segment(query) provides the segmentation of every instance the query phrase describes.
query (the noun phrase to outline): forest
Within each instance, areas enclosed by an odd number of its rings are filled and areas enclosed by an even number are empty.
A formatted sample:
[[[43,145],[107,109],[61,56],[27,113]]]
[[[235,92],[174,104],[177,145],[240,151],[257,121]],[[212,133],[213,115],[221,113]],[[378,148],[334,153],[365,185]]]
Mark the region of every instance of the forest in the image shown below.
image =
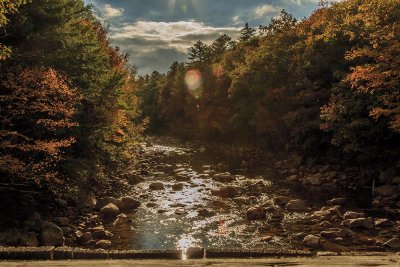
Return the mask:
[[[0,138],[1,149],[0,156],[1,187],[19,188],[21,184],[30,188],[44,190],[56,196],[60,194],[71,194],[78,188],[86,188],[107,182],[108,177],[121,171],[135,155],[130,150],[144,128],[145,124],[139,118],[139,101],[136,96],[135,69],[127,63],[128,56],[110,45],[106,29],[82,1],[64,0],[28,1],[2,0],[0,4],[1,48],[0,117],[1,121]]]
[[[211,229],[224,226],[224,219],[219,217],[231,213],[242,221],[271,219],[269,236],[262,232],[264,225],[256,224],[258,245],[274,240],[283,230],[274,229],[274,220],[287,225],[302,224],[282,215],[286,212],[308,212],[318,217],[315,228],[302,228],[300,241],[286,243],[302,247],[344,250],[345,243],[355,249],[400,248],[400,240],[385,238],[399,232],[400,178],[400,0],[365,0],[323,1],[308,18],[299,19],[284,9],[268,23],[255,27],[245,24],[236,39],[223,33],[212,44],[199,40],[188,49],[186,62],[173,62],[166,73],[140,74],[126,53],[112,43],[108,26],[96,13],[94,7],[81,0],[0,0],[0,243],[13,246],[64,245],[106,249],[121,244],[132,231],[145,232],[166,216],[186,216],[192,202],[184,204],[173,202],[203,194],[203,198],[214,202],[193,207],[197,213],[186,221],[174,220],[178,228],[194,218],[213,218]],[[282,185],[279,181],[302,182],[303,176],[320,175],[304,188],[323,187],[322,176],[327,181],[329,200],[321,197],[331,208],[322,207],[310,192],[304,202],[293,185]],[[369,230],[375,227],[392,227],[393,232],[376,232],[373,241],[347,232],[336,241],[319,232],[329,226]],[[231,147],[224,155],[240,165],[235,167],[206,153],[210,147],[216,150]],[[360,206],[375,206],[374,214],[350,212],[365,196],[368,200]],[[343,185],[352,191],[354,203],[341,207],[347,196],[348,192],[335,191]],[[167,189],[183,198],[160,197],[152,194]],[[252,163],[267,168],[262,175],[252,175]],[[259,158],[241,158],[240,148],[246,148]],[[139,241],[131,245],[135,249],[148,249]],[[264,204],[256,203],[261,195],[270,197]],[[298,239],[291,229],[284,238]],[[205,187],[195,192],[185,188]],[[277,184],[279,189],[269,189],[270,184]],[[121,221],[130,226],[117,228]],[[293,200],[298,207],[287,208]],[[194,145],[182,148],[175,143]],[[389,219],[380,218],[382,211]],[[154,248],[159,249],[159,242],[154,242]],[[246,203],[235,206],[236,200]],[[359,243],[371,246],[360,248]],[[237,195],[245,195],[245,201]]]
[[[253,144],[266,151],[298,153],[303,159],[303,164],[312,159],[329,163],[360,166],[372,175],[365,182],[371,184],[371,177],[387,172],[389,179],[398,179],[400,163],[399,153],[400,137],[400,56],[399,1],[395,0],[352,0],[339,3],[323,5],[308,18],[299,21],[283,9],[279,18],[273,18],[269,24],[253,28],[247,24],[241,31],[237,41],[223,34],[210,45],[198,41],[188,50],[188,62],[173,62],[167,74],[154,72],[150,75],[139,77],[137,81],[143,116],[150,118],[149,131],[153,133],[166,133],[185,138],[224,142],[242,145]]]

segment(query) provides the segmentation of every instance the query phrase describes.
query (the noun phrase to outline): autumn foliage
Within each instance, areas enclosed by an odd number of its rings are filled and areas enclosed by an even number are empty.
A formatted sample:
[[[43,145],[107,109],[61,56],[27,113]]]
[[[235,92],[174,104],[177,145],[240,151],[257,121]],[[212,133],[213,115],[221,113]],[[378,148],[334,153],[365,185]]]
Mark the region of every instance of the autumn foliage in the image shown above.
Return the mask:
[[[106,185],[116,176],[131,171],[126,166],[132,166],[135,156],[134,148],[145,125],[138,117],[140,113],[138,99],[135,93],[136,70],[128,64],[127,57],[116,47],[111,47],[107,31],[100,20],[94,16],[90,7],[80,0],[24,0],[14,1],[0,0],[0,37],[2,46],[0,52],[1,92],[0,143],[0,175],[5,183],[10,185],[21,184],[31,184],[40,186],[57,195],[89,190],[93,187]]]
[[[1,107],[0,116],[1,121],[0,132],[0,173],[5,181],[15,183],[30,182],[40,185],[57,182],[57,174],[55,166],[62,156],[62,149],[70,146],[76,140],[71,136],[66,134],[66,130],[77,125],[72,119],[76,112],[76,108],[79,98],[75,89],[71,87],[68,81],[54,70],[41,67],[8,70],[1,79],[0,88],[0,103]]]

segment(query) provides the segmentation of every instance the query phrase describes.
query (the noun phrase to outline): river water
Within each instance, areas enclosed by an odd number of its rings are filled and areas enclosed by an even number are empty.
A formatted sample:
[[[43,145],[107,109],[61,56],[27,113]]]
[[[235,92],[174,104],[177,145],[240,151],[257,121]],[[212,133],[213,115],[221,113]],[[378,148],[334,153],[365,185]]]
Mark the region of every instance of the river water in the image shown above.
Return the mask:
[[[133,213],[127,214],[127,218],[110,226],[114,235],[112,242],[114,249],[138,249],[143,250],[166,249],[184,249],[188,247],[221,248],[240,248],[249,249],[253,248],[294,249],[305,249],[301,241],[306,234],[321,232],[320,221],[313,219],[310,215],[312,211],[318,210],[325,205],[325,201],[332,198],[343,197],[358,199],[345,191],[326,186],[313,187],[287,181],[274,171],[273,166],[267,162],[259,162],[250,167],[247,161],[236,155],[227,158],[210,148],[200,148],[176,142],[167,143],[155,140],[150,144],[142,144],[142,165],[146,167],[147,171],[142,172],[143,182],[136,185],[130,194],[142,202],[141,207]],[[277,196],[287,196],[304,200],[310,208],[310,212],[289,212],[281,207],[274,205],[273,200]],[[266,219],[249,221],[246,217],[246,209],[256,206],[263,206],[267,211]],[[214,191],[227,186],[233,186],[238,191],[235,196],[224,197],[217,195]],[[346,210],[361,211],[363,202],[359,199],[343,206]],[[233,180],[220,182],[212,179],[213,174],[229,172]],[[158,181],[164,185],[163,190],[151,190],[149,185]],[[362,244],[357,249],[369,249]],[[352,250],[357,247],[352,243]],[[180,186],[172,187],[179,182]]]

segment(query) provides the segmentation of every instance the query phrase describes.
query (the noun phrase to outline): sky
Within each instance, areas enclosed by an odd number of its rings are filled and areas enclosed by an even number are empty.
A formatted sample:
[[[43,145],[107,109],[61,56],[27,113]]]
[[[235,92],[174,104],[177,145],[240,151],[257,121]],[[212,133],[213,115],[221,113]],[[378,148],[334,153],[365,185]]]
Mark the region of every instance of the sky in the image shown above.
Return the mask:
[[[85,3],[94,5],[94,11],[109,28],[112,45],[119,46],[123,52],[129,54],[129,62],[137,66],[141,75],[155,71],[166,72],[173,61],[187,62],[187,51],[197,40],[201,40],[210,45],[219,35],[227,34],[233,38],[237,37],[240,30],[247,22],[251,26],[267,25],[273,17],[277,17],[283,8],[299,19],[309,16],[317,7],[318,0],[85,0]]]

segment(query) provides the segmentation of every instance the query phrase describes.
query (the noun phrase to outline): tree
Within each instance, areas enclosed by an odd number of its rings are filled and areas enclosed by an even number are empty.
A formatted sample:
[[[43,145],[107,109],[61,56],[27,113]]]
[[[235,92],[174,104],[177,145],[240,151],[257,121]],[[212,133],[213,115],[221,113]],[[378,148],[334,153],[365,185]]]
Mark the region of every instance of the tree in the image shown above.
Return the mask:
[[[8,20],[7,16],[13,14],[17,13],[19,7],[31,1],[29,0],[0,0],[0,29],[4,27],[8,22]],[[4,44],[0,43],[0,61],[2,61],[6,59],[10,56],[11,52],[11,47],[3,45]]]
[[[232,38],[225,34],[223,34],[216,39],[211,46],[211,54],[214,59],[216,59],[220,58],[227,49],[232,39]]]
[[[192,63],[201,63],[209,61],[210,57],[210,47],[206,45],[206,44],[199,40],[193,45],[194,46],[189,48],[189,54],[188,52],[189,57],[188,58],[191,62]]]
[[[247,42],[251,40],[251,39],[255,37],[255,32],[257,31],[253,28],[251,26],[250,28],[248,23],[246,23],[244,29],[243,27],[240,31],[240,35],[239,40],[242,42]]]
[[[55,191],[54,186],[62,182],[57,174],[56,164],[63,156],[62,151],[73,143],[75,139],[66,132],[67,129],[78,125],[73,120],[79,98],[75,88],[71,87],[67,78],[59,74],[54,70],[41,67],[17,69],[8,69],[0,81],[0,102],[1,106],[0,117],[0,172],[4,182],[34,184]]]

